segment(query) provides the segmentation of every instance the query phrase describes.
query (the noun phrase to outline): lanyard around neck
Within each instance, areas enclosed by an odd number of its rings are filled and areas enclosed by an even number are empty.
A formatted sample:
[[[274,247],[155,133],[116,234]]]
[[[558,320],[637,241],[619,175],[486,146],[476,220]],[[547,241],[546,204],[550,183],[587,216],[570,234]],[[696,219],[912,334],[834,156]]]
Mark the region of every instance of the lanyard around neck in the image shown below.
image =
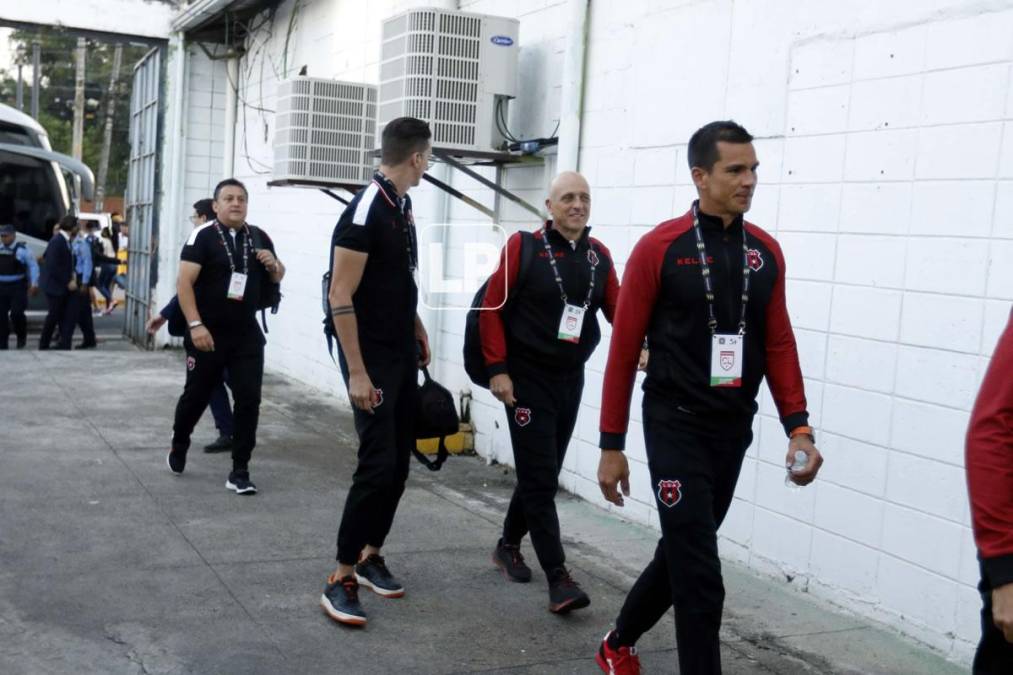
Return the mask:
[[[714,296],[711,270],[707,258],[706,250],[699,219],[699,211],[698,200],[692,206],[693,218],[693,227],[696,237],[701,270],[703,277],[708,308],[708,326],[712,335],[717,332],[717,321],[714,308]],[[744,335],[746,330],[746,317],[749,295],[750,269],[748,261],[748,249],[746,239],[745,227],[743,223],[742,232],[743,270],[743,281],[741,301],[741,313],[738,328],[738,335]]]
[[[225,239],[221,224],[215,220],[215,228],[225,249],[231,270],[234,274],[237,269],[231,249]],[[243,271],[247,273],[250,250],[250,237],[245,224],[242,230],[245,235],[243,241]],[[238,232],[233,240],[235,242],[238,237]]]
[[[560,291],[562,300],[564,304],[568,304],[568,297],[565,291],[560,273],[550,244],[548,240],[549,234],[552,230],[546,230],[543,235],[542,239],[555,280]],[[589,248],[590,281],[587,296],[582,307],[586,310],[590,307],[593,296],[595,285],[595,273],[597,265],[597,256],[592,249]]]

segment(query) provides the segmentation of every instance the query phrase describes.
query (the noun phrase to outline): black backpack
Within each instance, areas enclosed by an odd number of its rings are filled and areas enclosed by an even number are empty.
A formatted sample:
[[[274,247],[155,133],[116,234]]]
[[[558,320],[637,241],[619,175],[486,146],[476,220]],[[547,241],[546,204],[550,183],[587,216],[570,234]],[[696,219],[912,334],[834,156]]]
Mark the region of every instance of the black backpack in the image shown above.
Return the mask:
[[[488,279],[477,291],[472,301],[471,306],[466,318],[463,353],[465,370],[473,383],[484,388],[488,388],[490,380],[483,355],[480,331],[480,308],[483,302],[488,283]],[[520,254],[518,273],[514,286],[509,291],[504,311],[509,312],[518,292],[522,288],[535,253],[533,232],[521,231]]]
[[[439,471],[449,454],[445,444],[445,438],[458,432],[460,423],[454,400],[451,392],[431,378],[427,368],[423,368],[424,382],[419,387],[417,392],[415,418],[415,439],[440,438],[436,460],[431,460],[414,446],[413,453],[418,460],[432,471]]]
[[[260,281],[260,289],[259,302],[256,309],[260,310],[263,328],[265,333],[269,333],[266,322],[266,310],[270,310],[271,314],[277,314],[282,296],[280,288],[280,284],[272,281],[265,267],[263,273],[259,275]],[[254,253],[263,248],[259,228],[249,225]]]

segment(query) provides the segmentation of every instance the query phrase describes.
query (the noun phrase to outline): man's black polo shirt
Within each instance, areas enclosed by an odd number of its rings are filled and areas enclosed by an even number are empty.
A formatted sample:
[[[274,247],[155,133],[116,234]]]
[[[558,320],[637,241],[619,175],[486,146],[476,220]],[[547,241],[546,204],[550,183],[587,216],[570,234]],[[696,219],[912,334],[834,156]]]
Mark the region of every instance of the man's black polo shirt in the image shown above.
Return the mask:
[[[378,171],[369,185],[358,193],[345,209],[333,231],[331,248],[340,247],[369,254],[360,283],[352,299],[358,326],[360,348],[365,359],[373,357],[383,358],[395,354],[415,355],[414,321],[417,309],[418,292],[413,269],[418,258],[417,243],[410,197],[399,198],[393,185]]]
[[[197,308],[203,322],[214,337],[223,334],[239,334],[251,330],[258,330],[255,314],[260,298],[261,276],[267,274],[266,268],[256,259],[256,249],[251,238],[249,245],[248,261],[243,259],[249,230],[245,226],[233,235],[227,226],[212,221],[193,230],[181,253],[181,260],[201,265],[201,270],[194,285]],[[231,254],[237,272],[246,272],[249,276],[242,301],[230,300],[227,296],[232,272],[225,246]],[[259,244],[274,253],[273,243],[263,230],[259,230]]]

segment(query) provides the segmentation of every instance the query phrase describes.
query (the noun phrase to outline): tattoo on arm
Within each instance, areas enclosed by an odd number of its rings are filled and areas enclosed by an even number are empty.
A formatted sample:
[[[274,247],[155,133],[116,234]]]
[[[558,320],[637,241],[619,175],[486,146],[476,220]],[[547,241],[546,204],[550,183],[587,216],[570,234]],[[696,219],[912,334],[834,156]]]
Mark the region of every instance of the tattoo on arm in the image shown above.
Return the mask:
[[[354,314],[354,307],[351,305],[347,305],[345,306],[336,307],[331,309],[331,315],[336,316],[348,314]]]

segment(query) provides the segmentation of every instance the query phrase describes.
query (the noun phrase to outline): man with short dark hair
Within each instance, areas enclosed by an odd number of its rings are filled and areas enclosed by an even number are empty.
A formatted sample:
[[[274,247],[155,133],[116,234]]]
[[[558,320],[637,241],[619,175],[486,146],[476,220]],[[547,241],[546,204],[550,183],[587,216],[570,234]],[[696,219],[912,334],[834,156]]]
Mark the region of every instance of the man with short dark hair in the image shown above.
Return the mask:
[[[176,476],[183,472],[194,426],[207,406],[213,390],[221,383],[224,369],[228,369],[235,402],[234,411],[235,431],[232,450],[233,467],[226,482],[227,488],[243,495],[255,494],[257,489],[250,479],[248,465],[256,440],[263,373],[264,337],[254,315],[260,303],[263,278],[279,284],[286,270],[275,256],[273,242],[263,231],[247,224],[248,191],[236,178],[220,181],[214,192],[215,220],[195,228],[191,233],[181,253],[177,293],[189,330],[183,341],[187,356],[187,377],[185,386],[176,408],[171,449],[166,457],[169,468]]]
[[[778,243],[767,233],[742,218],[751,205],[758,164],[750,133],[732,121],[710,123],[696,132],[689,142],[689,164],[699,198],[685,215],[662,223],[640,239],[626,264],[604,378],[598,479],[605,499],[621,507],[629,491],[629,468],[623,451],[635,372],[643,339],[647,336],[651,351],[644,384],[643,423],[647,459],[662,533],[654,558],[631,589],[615,625],[600,645],[596,661],[605,672],[623,675],[640,672],[634,643],[675,604],[679,670],[682,675],[713,675],[721,672],[719,635],[724,596],[716,533],[731,503],[743,457],[752,440],[752,425],[760,383],[765,376],[788,438],[789,479],[801,486],[814,480],[822,462],[810,429],[799,359],[785,300],[785,262]]]
[[[16,241],[16,230],[13,224],[0,225],[0,350],[7,350],[11,325],[12,323],[16,339],[16,348],[21,349],[25,348],[27,336],[27,325],[25,313],[28,295],[34,296],[38,291],[38,287],[40,271],[35,258],[24,243]]]
[[[334,334],[338,337],[340,367],[347,389],[359,438],[358,463],[346,501],[337,539],[337,567],[328,579],[320,603],[333,620],[351,626],[365,626],[366,615],[357,596],[360,583],[385,598],[402,598],[405,589],[387,568],[381,552],[405,486],[414,439],[414,420],[418,370],[430,361],[428,336],[416,312],[418,295],[415,276],[419,252],[408,189],[418,185],[429,163],[431,133],[426,122],[413,118],[397,118],[386,125],[382,134],[381,164],[370,184],[356,195],[343,212],[333,232],[331,246],[331,279],[328,297]]]
[[[59,221],[56,232],[48,243],[43,259],[46,270],[44,290],[47,296],[48,310],[40,337],[39,350],[49,350],[55,328],[59,327],[60,334],[57,349],[68,350],[72,348],[72,339],[77,316],[77,304],[80,294],[74,254],[71,243],[78,231],[79,225],[76,215],[68,214]]]
[[[203,447],[206,453],[217,453],[231,451],[234,431],[234,420],[227,390],[228,374],[227,368],[223,373],[223,381],[213,389],[209,404],[219,436],[216,440]],[[155,335],[172,316],[181,313],[178,296],[174,295],[158,314],[150,319],[145,327],[148,335]],[[197,200],[193,205],[193,212],[189,218],[195,229],[215,218],[213,207],[214,200],[210,198]]]

